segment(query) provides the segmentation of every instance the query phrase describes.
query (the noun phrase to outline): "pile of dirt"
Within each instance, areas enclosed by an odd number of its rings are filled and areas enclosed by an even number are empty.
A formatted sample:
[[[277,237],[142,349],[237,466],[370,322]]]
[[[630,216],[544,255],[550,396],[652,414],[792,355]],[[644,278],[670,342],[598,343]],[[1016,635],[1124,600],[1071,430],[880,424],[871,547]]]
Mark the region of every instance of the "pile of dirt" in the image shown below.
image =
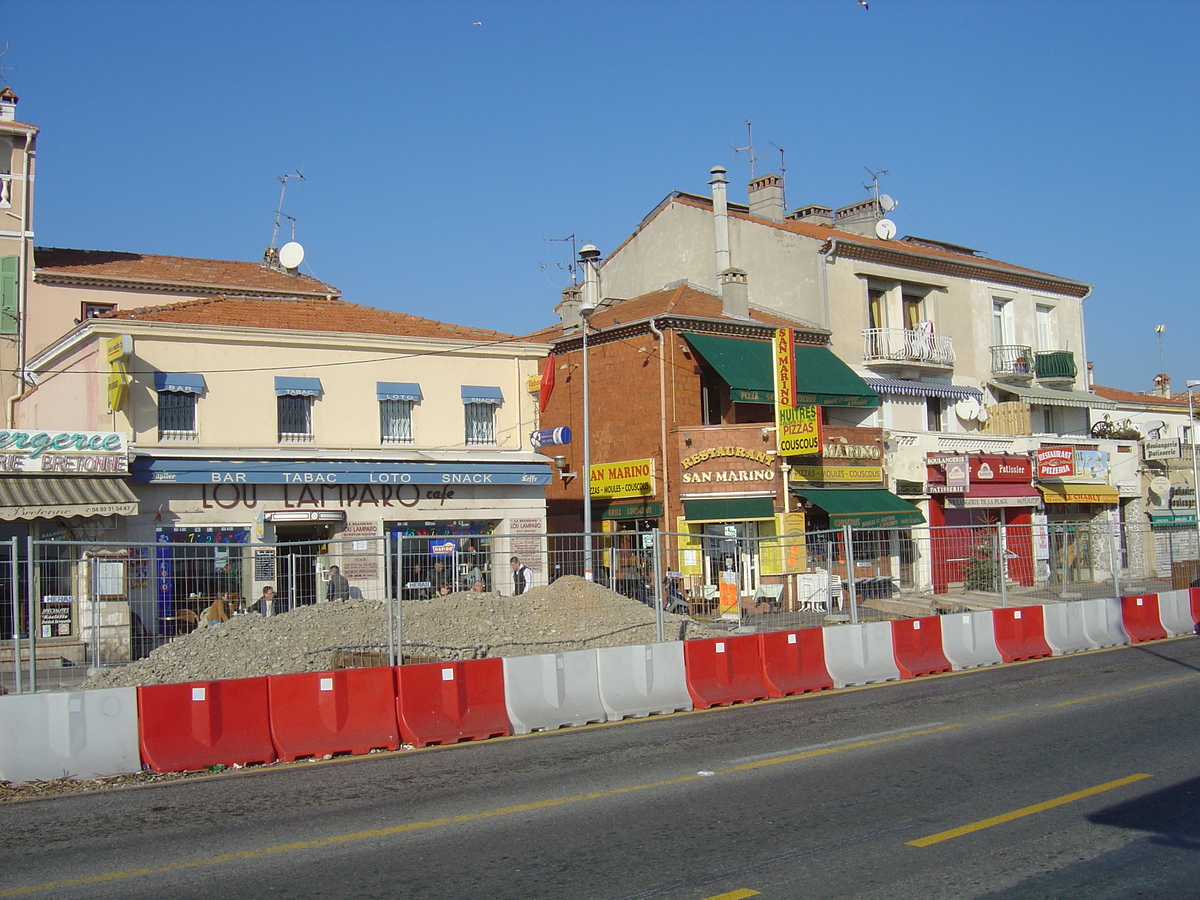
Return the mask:
[[[428,600],[397,602],[404,656],[443,661],[544,653],[654,642],[657,638],[654,609],[581,578],[569,575],[548,586],[537,587],[519,597],[503,597],[497,594],[461,592]],[[362,657],[377,656],[389,648],[387,606],[383,601],[351,600],[317,604],[268,618],[252,614],[237,616],[175,639],[136,663],[97,674],[83,686],[87,688],[139,686],[331,670],[356,653]],[[682,640],[713,636],[707,626],[688,617],[664,613],[666,640]]]

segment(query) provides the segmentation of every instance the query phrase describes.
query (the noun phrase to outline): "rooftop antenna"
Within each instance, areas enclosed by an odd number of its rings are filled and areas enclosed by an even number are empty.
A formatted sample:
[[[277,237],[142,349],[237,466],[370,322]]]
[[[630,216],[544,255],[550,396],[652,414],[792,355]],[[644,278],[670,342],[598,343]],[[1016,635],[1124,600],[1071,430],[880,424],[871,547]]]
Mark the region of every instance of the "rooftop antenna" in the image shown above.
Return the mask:
[[[0,66],[0,81],[7,82],[8,80],[5,74],[8,71],[14,70],[14,67]],[[9,44],[6,40],[4,47],[4,51],[0,52],[0,58],[6,56],[9,51]]]
[[[282,209],[288,179],[295,178],[306,180],[300,171],[296,170],[294,173],[286,174],[277,178],[281,183],[281,191],[276,213],[272,235],[271,244],[272,249],[276,248],[277,234],[279,229],[280,221],[283,216]],[[294,236],[294,223],[293,225],[293,238]],[[294,222],[294,218],[288,216]]]
[[[1165,372],[1163,354],[1163,334],[1165,331],[1165,325],[1160,324],[1160,325],[1155,326],[1155,332],[1157,333],[1158,337],[1160,364],[1159,369],[1160,373]]]
[[[298,169],[293,173],[286,174],[277,178],[281,183],[281,191],[274,221],[271,242],[264,254],[264,266],[275,268],[282,267],[293,272],[298,268],[304,257],[303,247],[295,241],[295,218],[282,212],[287,183],[290,178],[306,179]],[[290,219],[292,240],[285,244],[283,248],[276,249],[280,221],[284,218]]]
[[[578,240],[576,235],[573,233],[563,238],[546,238],[545,240],[553,242],[563,242],[570,241],[572,245],[571,261],[568,263],[559,262],[541,265],[543,270],[552,266],[559,268],[565,268],[571,273],[571,282],[573,286],[578,285],[578,269],[579,261],[577,243]]]
[[[871,183],[863,182],[863,188],[872,193],[873,198],[878,205],[881,199],[879,191],[879,176],[889,174],[888,170],[881,170],[873,171],[868,167],[863,166],[871,177]]]
[[[752,120],[745,120],[748,135],[746,147],[738,147],[730,145],[731,149],[737,154],[743,152],[748,152],[749,164],[749,181],[754,182],[756,175],[755,163],[774,156],[774,152],[758,156],[754,155]],[[781,162],[780,167],[780,176],[786,185],[786,169],[783,148],[773,142],[769,141],[779,154]],[[783,199],[783,204],[786,209],[786,194]]]
[[[775,147],[780,156],[780,175],[782,183],[782,204],[784,209],[787,210],[786,195],[786,171],[785,152],[784,148],[776,144],[772,141],[769,141],[773,147]]]

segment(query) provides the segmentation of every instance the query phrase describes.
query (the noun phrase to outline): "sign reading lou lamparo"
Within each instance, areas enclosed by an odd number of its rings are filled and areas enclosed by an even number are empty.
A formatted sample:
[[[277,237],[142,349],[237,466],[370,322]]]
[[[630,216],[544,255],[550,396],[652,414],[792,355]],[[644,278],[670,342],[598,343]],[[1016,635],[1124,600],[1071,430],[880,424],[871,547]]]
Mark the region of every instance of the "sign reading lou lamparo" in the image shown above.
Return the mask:
[[[0,430],[0,472],[15,472],[55,474],[99,474],[128,472],[128,449],[125,435],[117,432],[93,432],[14,430]]]

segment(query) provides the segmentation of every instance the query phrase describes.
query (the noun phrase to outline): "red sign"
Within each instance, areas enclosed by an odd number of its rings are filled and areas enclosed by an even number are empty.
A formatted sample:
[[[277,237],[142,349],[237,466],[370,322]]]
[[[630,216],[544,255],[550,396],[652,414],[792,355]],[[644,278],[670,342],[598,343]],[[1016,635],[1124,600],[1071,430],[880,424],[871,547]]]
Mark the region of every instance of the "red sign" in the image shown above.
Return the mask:
[[[1037,478],[1057,478],[1075,475],[1074,454],[1074,448],[1047,448],[1036,451],[1037,469]]]

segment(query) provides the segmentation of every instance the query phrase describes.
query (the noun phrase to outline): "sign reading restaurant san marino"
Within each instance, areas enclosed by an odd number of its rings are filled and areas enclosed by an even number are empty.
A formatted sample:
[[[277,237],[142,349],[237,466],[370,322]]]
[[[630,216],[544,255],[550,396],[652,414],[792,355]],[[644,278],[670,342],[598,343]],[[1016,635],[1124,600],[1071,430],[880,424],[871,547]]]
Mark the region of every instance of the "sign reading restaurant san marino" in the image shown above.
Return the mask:
[[[127,440],[124,434],[115,432],[38,431],[34,430],[0,430],[0,472],[11,473],[87,475],[92,474],[123,474],[129,471]]]

